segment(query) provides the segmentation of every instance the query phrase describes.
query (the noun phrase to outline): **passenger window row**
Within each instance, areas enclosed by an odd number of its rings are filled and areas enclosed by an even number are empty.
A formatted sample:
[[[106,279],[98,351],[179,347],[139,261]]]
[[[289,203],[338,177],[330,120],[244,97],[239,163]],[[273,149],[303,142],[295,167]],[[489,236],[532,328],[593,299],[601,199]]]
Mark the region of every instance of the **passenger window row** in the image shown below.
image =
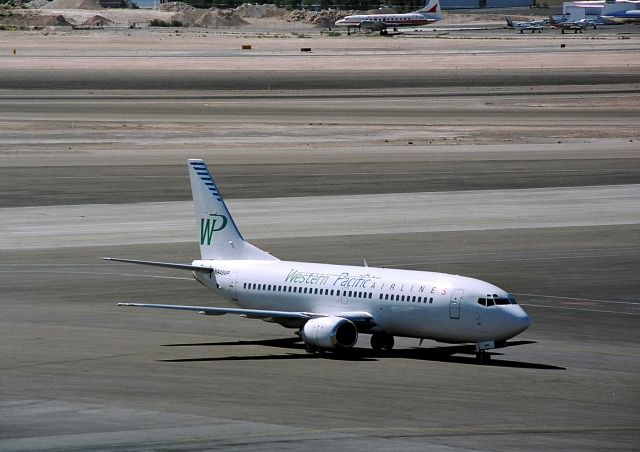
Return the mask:
[[[340,296],[352,298],[357,298],[372,299],[373,293],[369,292],[353,291],[319,288],[311,288],[295,286],[288,286],[267,284],[249,283],[244,282],[242,287],[247,290],[295,293],[335,296]],[[380,293],[379,300],[400,301],[423,303],[433,303],[433,297],[412,296],[408,295],[384,294]]]
[[[374,294],[367,292],[349,291],[345,290],[318,288],[311,288],[295,286],[287,286],[267,284],[243,283],[243,288],[248,290],[269,291],[310,294],[334,296],[339,296],[355,298],[366,298],[371,299]]]
[[[395,301],[417,302],[418,303],[433,303],[433,297],[426,297],[405,295],[387,294],[380,294],[380,299]]]

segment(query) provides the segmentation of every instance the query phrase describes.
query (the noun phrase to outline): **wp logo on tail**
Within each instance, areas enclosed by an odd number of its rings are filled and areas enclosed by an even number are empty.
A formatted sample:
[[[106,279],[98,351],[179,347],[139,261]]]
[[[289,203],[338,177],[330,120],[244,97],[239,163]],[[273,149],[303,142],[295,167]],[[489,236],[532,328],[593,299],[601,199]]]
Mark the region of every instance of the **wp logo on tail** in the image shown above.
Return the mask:
[[[200,218],[200,245],[211,245],[214,233],[222,230],[227,226],[228,221],[226,216],[217,214],[210,214],[211,218]]]

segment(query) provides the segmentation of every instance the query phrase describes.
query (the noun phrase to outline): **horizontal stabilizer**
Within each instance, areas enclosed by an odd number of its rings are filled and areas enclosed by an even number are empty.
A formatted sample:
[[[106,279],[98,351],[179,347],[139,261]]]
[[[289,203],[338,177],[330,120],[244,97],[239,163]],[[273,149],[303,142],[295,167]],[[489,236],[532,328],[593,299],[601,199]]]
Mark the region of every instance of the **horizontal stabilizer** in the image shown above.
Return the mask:
[[[209,267],[197,266],[189,264],[170,263],[162,262],[151,261],[137,260],[116,258],[104,257],[103,256],[103,260],[129,263],[161,267],[200,272],[209,273],[213,271],[213,268]]]

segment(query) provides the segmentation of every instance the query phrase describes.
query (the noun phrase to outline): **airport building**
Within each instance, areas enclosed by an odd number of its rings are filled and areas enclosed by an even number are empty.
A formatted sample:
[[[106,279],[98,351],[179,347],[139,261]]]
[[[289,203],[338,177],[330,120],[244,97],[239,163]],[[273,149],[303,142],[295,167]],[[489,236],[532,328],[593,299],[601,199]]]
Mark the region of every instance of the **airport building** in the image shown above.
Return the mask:
[[[442,9],[469,9],[492,8],[544,7],[562,7],[562,11],[564,15],[568,15],[573,19],[578,20],[584,18],[596,18],[604,14],[618,13],[633,10],[640,10],[640,0],[594,0],[563,2],[562,0],[441,0],[441,5]]]

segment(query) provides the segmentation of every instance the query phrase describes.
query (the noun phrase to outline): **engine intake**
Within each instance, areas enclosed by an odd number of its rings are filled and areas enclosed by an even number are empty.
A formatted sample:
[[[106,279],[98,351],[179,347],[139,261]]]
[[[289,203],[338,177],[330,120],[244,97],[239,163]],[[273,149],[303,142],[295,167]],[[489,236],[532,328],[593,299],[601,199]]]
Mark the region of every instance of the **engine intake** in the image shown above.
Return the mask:
[[[323,348],[351,348],[356,344],[358,336],[357,329],[354,323],[347,319],[339,317],[323,317],[309,320],[303,327],[301,332],[302,338],[307,345]]]

